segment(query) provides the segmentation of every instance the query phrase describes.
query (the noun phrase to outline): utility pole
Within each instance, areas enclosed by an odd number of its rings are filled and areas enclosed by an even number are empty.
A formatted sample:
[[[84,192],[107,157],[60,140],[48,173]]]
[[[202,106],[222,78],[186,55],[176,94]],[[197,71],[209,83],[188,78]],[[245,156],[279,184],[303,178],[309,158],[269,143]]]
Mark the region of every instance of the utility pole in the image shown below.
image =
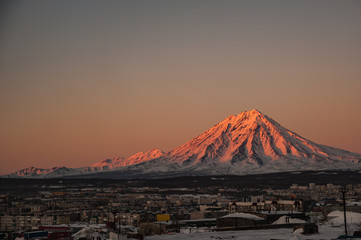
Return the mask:
[[[120,223],[120,214],[119,213],[117,214],[118,218],[118,232],[120,235],[121,230]]]
[[[346,206],[345,197],[345,193],[347,192],[346,188],[344,188],[340,191],[342,192],[343,202],[344,219],[345,232],[345,236],[348,236],[347,229],[346,213]]]

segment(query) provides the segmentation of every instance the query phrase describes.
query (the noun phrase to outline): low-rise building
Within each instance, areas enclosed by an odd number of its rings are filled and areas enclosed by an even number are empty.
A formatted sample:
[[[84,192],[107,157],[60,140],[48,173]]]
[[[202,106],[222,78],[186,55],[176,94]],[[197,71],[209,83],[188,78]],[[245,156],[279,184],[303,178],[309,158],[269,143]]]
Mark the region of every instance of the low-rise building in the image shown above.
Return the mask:
[[[234,228],[250,226],[261,225],[266,223],[265,219],[256,215],[248,213],[233,213],[224,216],[218,219],[217,220],[217,228]]]
[[[294,200],[265,200],[267,201],[257,202],[237,202],[229,203],[229,213],[244,212],[249,212],[270,211],[301,211],[303,210],[302,201]]]

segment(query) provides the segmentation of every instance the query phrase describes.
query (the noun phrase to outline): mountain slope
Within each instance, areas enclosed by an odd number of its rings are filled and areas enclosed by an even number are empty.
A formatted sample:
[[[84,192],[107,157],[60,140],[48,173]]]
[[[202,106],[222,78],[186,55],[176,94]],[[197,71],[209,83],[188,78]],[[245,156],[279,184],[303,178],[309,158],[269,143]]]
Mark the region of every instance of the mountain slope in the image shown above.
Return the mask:
[[[144,153],[142,152],[137,153],[128,158],[121,157],[117,157],[112,159],[106,159],[92,165],[90,167],[98,171],[101,170],[108,170],[116,168],[123,167],[136,164],[154,159],[161,157],[164,153],[164,152],[159,149],[154,148]]]
[[[129,167],[126,174],[130,171],[146,173],[158,172],[163,173],[173,172],[179,174],[200,175],[223,174],[241,174],[304,170],[339,169],[360,168],[361,164],[361,155],[343,150],[314,143],[283,127],[272,119],[256,110],[241,112],[239,115],[231,115],[197,137],[167,153],[161,158]]]
[[[22,169],[8,175],[10,177],[31,177],[44,176],[50,174],[54,172],[67,170],[69,168],[63,167],[54,167],[49,169],[32,167],[32,166],[24,169]]]
[[[43,176],[50,177],[64,175],[88,174],[97,173],[97,176],[115,176],[122,177],[145,176],[158,176],[233,174],[240,175],[244,174],[289,171],[298,170],[361,169],[361,155],[343,150],[314,143],[285,128],[269,117],[256,110],[242,112],[237,115],[231,115],[205,132],[186,143],[166,153],[158,149],[153,149],[145,153],[141,152],[127,158],[118,157],[111,159],[106,159],[94,164],[89,167],[74,169],[37,170],[33,173],[25,176]]]
[[[5,176],[10,177],[30,177],[28,178],[37,177],[45,177],[50,178],[54,177],[69,176],[87,174],[91,174],[99,172],[104,172],[119,168],[128,166],[139,163],[148,161],[160,157],[165,153],[158,149],[154,148],[149,151],[144,153],[142,152],[135,154],[128,158],[122,157],[115,157],[111,159],[105,159],[94,164],[88,167],[72,168],[60,167],[56,167],[48,169],[31,167],[20,170]]]
[[[361,155],[334,148],[321,145],[312,142],[286,129],[270,118],[256,110],[241,112],[239,115],[232,115],[197,137],[170,152],[168,156],[175,159],[179,162],[190,161],[194,161],[195,163],[207,161],[209,159],[216,159],[220,162],[227,162],[231,161],[233,163],[240,162],[246,159],[251,159],[255,161],[259,167],[271,162],[285,157],[308,159],[330,159],[356,162],[360,160]]]

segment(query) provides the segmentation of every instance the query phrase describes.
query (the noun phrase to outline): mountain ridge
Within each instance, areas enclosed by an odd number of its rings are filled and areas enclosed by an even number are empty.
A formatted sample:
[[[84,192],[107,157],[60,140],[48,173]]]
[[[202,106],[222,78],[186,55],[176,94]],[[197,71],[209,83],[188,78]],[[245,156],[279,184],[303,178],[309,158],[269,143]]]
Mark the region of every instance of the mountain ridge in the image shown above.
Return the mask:
[[[160,174],[170,173],[187,175],[236,174],[240,175],[252,173],[303,170],[360,169],[361,164],[361,155],[344,150],[315,143],[283,127],[271,118],[257,110],[247,111],[235,115],[231,115],[191,140],[166,153],[156,148],[144,153],[140,152],[128,158],[119,157],[100,161],[88,167],[74,169],[66,168],[54,168],[48,171],[44,170],[37,173],[27,173],[31,177],[53,177],[65,175],[100,174],[106,174],[111,171],[116,171],[121,175],[128,176]],[[20,173],[29,172],[21,170],[7,176],[16,176]]]

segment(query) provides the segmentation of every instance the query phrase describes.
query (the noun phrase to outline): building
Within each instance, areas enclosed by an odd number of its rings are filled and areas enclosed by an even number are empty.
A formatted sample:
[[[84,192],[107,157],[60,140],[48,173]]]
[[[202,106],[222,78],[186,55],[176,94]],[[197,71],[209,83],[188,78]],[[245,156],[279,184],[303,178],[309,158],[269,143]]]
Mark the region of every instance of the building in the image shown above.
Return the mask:
[[[233,228],[244,227],[267,224],[266,223],[264,219],[256,215],[248,213],[232,213],[217,219],[217,228]]]
[[[272,211],[301,211],[303,210],[303,206],[302,201],[292,200],[265,200],[267,201],[257,202],[237,202],[229,203],[229,213],[246,212]]]

